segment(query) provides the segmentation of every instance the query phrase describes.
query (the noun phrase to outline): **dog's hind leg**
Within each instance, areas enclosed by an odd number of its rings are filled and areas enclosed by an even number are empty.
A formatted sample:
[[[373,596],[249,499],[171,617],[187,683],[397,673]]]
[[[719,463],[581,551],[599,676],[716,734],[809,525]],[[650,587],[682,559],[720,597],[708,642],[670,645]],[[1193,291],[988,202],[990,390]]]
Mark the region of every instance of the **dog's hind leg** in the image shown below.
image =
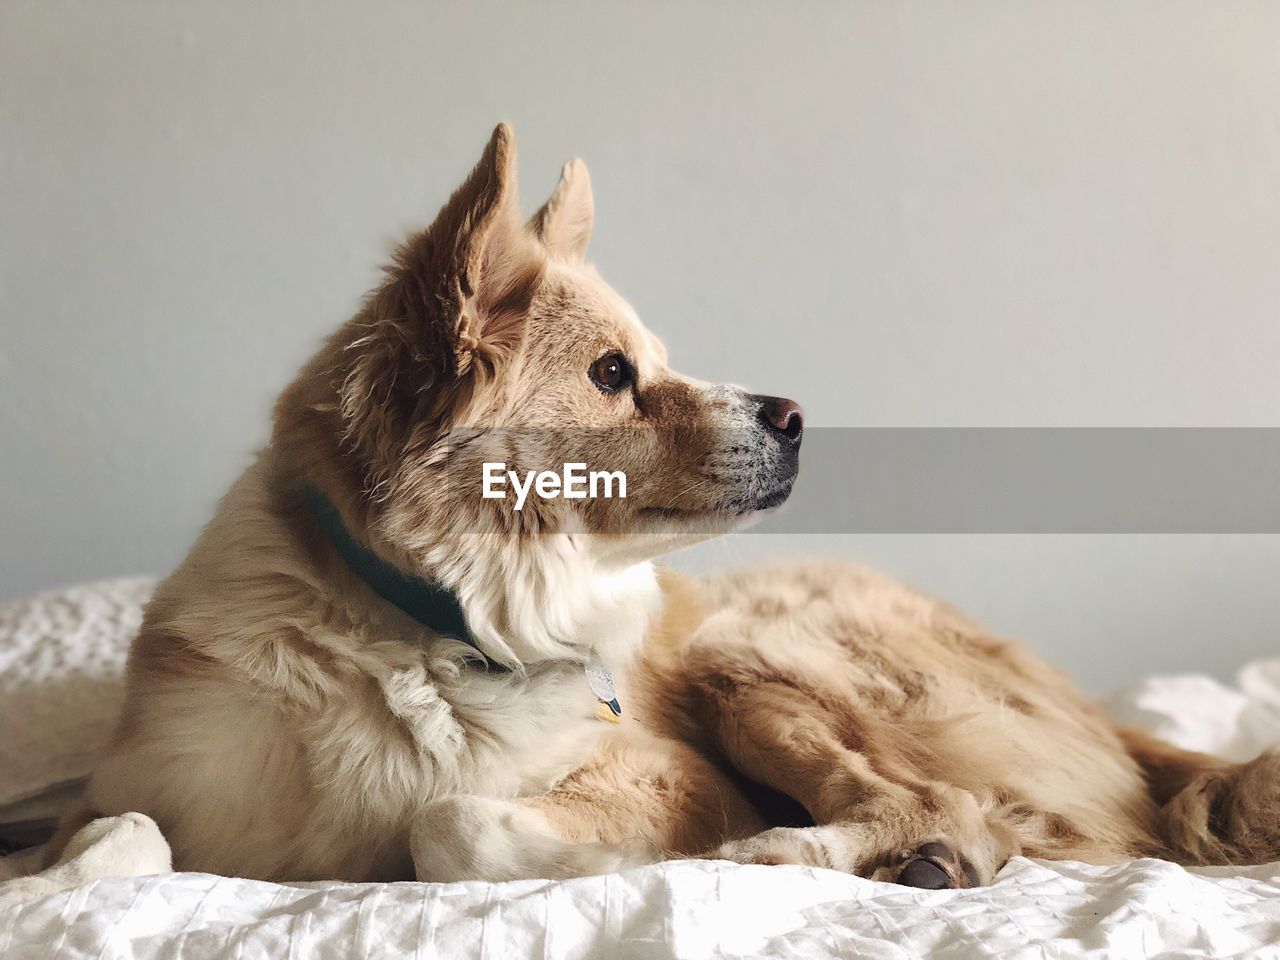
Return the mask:
[[[172,869],[171,851],[153,820],[139,813],[128,813],[124,815],[94,819],[76,831],[59,849],[57,859],[41,872],[0,883],[0,900],[22,901],[63,891],[101,878],[141,876],[167,872]]]
[[[1270,751],[1247,763],[1233,764],[1209,755],[1182,750],[1139,731],[1120,730],[1125,746],[1143,769],[1156,802],[1161,805],[1157,822],[1170,858],[1187,865],[1231,865],[1263,863],[1280,860],[1280,751]]]
[[[43,847],[41,853],[41,869],[46,869],[56,864],[70,840],[84,827],[102,815],[85,802],[81,801],[62,816],[55,831]]]
[[[545,794],[511,799],[463,795],[446,797],[425,805],[411,829],[411,848],[418,879],[445,881],[476,879],[494,881],[528,878],[565,878],[598,874],[710,849],[730,838],[756,833],[766,824],[723,774],[686,744],[653,736],[631,727],[606,738],[594,758]]]
[[[852,716],[839,717],[783,678],[765,679],[756,674],[726,670],[702,686],[706,700],[699,706],[707,733],[735,767],[752,779],[798,800],[812,815],[816,827],[778,827],[749,838],[726,843],[709,855],[744,862],[809,864],[920,887],[966,887],[985,884],[1019,847],[1015,832],[994,816],[989,817],[973,793],[920,776],[902,753],[893,764],[877,765],[857,744],[874,742],[891,749],[894,737],[891,729],[854,729]],[[893,766],[893,780],[877,768]]]

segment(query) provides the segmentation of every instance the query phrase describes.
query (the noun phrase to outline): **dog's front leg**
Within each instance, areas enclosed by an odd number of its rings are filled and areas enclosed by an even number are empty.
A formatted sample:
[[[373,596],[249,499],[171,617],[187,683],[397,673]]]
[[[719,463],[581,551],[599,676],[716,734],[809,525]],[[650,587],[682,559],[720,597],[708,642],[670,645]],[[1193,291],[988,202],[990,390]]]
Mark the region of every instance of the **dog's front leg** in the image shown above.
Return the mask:
[[[766,824],[719,770],[685,744],[653,736],[633,727],[626,726],[606,739],[592,759],[543,795],[511,799],[456,795],[431,802],[422,809],[411,831],[411,849],[418,879],[440,881],[475,879],[494,881],[528,878],[564,878],[604,873],[673,857],[699,854],[731,839],[754,835]]]
[[[653,861],[657,854],[639,841],[616,843],[576,842],[559,834],[543,812],[521,801],[470,795],[455,795],[431,802],[424,807],[411,830],[410,843],[416,876],[421,881],[448,882],[467,880],[500,881],[537,878],[561,879],[605,873]]]

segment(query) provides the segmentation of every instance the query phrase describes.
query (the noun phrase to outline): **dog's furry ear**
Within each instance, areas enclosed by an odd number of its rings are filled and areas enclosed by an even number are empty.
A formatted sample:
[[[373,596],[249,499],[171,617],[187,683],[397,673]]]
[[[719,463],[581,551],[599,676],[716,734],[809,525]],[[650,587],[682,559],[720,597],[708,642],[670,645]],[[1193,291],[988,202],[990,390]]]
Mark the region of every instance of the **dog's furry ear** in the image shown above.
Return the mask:
[[[396,253],[385,281],[372,295],[349,329],[353,338],[346,346],[340,372],[339,400],[348,442],[363,455],[367,468],[375,477],[393,463],[412,432],[441,429],[460,391],[475,390],[519,345],[524,333],[522,321],[545,268],[547,254],[519,215],[516,198],[515,143],[511,127],[501,123],[494,131],[478,164],[439,212],[431,226],[407,241]]]
[[[579,159],[573,159],[564,165],[559,182],[548,200],[532,219],[531,227],[552,257],[570,263],[584,262],[594,223],[594,205],[590,178],[586,165]]]
[[[429,228],[405,244],[396,254],[391,285],[400,298],[399,306],[407,319],[441,336],[450,348],[455,373],[465,373],[476,360],[495,359],[492,355],[512,346],[521,334],[514,321],[524,312],[541,276],[545,258],[520,218],[516,198],[516,150],[513,130],[505,123],[497,125],[478,164],[447,202]]]

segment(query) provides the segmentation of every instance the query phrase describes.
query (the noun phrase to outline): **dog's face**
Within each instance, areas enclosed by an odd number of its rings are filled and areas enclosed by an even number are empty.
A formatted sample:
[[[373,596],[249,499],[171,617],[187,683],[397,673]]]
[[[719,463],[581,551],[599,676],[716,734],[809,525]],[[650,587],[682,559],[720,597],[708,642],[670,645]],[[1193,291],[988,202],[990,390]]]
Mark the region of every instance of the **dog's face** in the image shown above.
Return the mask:
[[[498,374],[501,402],[467,425],[481,431],[474,444],[458,449],[450,473],[452,496],[476,500],[482,493],[483,464],[501,462],[522,477],[530,470],[562,473],[565,464],[582,464],[582,473],[620,474],[626,478],[626,496],[587,496],[581,499],[527,497],[516,511],[509,482],[507,498],[489,506],[514,528],[563,531],[580,530],[610,537],[629,554],[644,555],[665,542],[720,533],[748,522],[787,499],[796,475],[802,427],[799,407],[786,400],[751,395],[739,388],[696,381],[670,369],[663,344],[641,324],[633,309],[589,268],[577,260],[548,260],[522,323],[525,338],[516,360]]]
[[[386,283],[328,348],[345,459],[358,463],[365,494],[377,506],[382,534],[416,555],[443,536],[573,534],[601,557],[631,562],[741,526],[785,501],[796,476],[802,427],[800,407],[790,401],[696,381],[670,370],[662,343],[642,325],[634,310],[584,262],[592,221],[592,195],[584,165],[569,163],[552,197],[528,224],[515,209],[514,146],[508,127],[495,132],[481,162],[427,230],[402,248]],[[579,473],[582,497],[563,495],[566,464]],[[529,480],[530,471],[560,475],[560,482]]]

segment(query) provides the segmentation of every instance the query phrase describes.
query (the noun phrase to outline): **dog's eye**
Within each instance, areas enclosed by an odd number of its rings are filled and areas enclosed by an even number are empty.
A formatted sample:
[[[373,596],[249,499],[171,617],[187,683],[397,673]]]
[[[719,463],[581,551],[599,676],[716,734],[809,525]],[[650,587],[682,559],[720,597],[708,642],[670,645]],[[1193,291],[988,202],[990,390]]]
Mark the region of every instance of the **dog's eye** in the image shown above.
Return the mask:
[[[589,375],[598,388],[607,393],[612,393],[628,387],[633,381],[630,364],[622,354],[612,353],[604,356],[595,361],[589,371]]]

